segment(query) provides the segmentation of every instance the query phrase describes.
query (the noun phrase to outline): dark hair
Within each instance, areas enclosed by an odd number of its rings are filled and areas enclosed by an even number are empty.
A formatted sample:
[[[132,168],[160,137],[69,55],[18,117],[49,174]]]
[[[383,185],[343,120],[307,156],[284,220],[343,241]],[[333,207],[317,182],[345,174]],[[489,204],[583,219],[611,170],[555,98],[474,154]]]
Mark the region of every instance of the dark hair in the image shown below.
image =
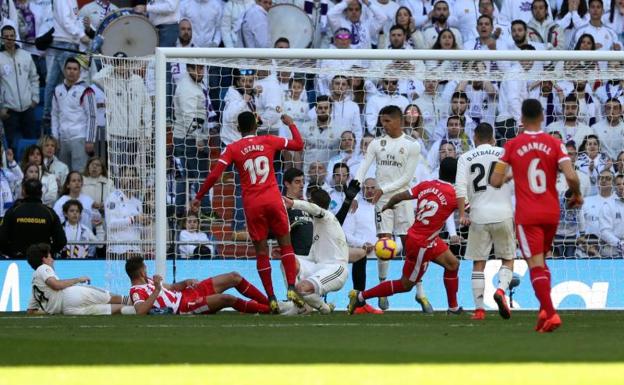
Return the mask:
[[[593,134],[589,134],[584,137],[581,144],[578,149],[578,152],[581,153],[586,152],[586,148],[587,144],[590,139],[595,139],[597,142],[600,150],[601,146],[600,140],[597,135]]]
[[[525,99],[522,104],[521,111],[522,116],[530,120],[536,120],[543,115],[543,108],[539,100],[535,99]]]
[[[238,123],[238,128],[241,133],[246,133],[254,131],[257,127],[256,116],[252,112],[248,111],[244,111],[238,115],[237,119]]]
[[[43,152],[41,147],[35,144],[34,144],[27,147],[23,154],[20,166],[24,172],[29,163],[30,163],[29,158],[35,151],[39,151],[41,158],[41,164],[40,164],[36,166],[41,166],[44,170],[45,168],[45,163],[43,160]]]
[[[586,33],[585,33],[581,35],[577,41],[576,46],[575,44],[574,50],[580,50],[580,46],[581,42],[584,38],[589,38],[591,42],[592,48],[592,50],[596,50],[596,44],[593,35]]]
[[[24,193],[24,197],[31,198],[41,199],[42,195],[42,182],[37,179],[24,179],[22,182],[22,188]]]
[[[46,257],[51,254],[51,245],[44,243],[39,243],[31,245],[27,248],[26,252],[26,256],[28,264],[35,270],[44,263],[41,261]]]
[[[482,18],[487,18],[492,26],[494,25],[493,18],[488,15],[483,15],[482,13],[477,19],[477,26],[479,22]]]
[[[125,265],[125,269],[127,274],[131,280],[138,277],[138,275],[140,271],[143,267],[144,265],[144,261],[143,257],[138,256],[135,256],[128,258]]]
[[[569,11],[569,6],[568,4],[569,0],[563,0],[561,7],[557,16],[557,18],[562,19]],[[588,10],[587,4],[586,4],[585,0],[580,0],[579,3],[578,9],[577,11],[580,17],[582,18],[587,14]],[[566,29],[568,28],[564,28],[562,29]]]
[[[515,25],[519,24],[522,25],[526,32],[527,28],[528,30],[526,22],[520,19],[515,19],[517,20],[513,20],[511,24],[512,28]],[[543,1],[545,0],[541,0]]]
[[[396,14],[395,12],[395,17],[394,24],[399,25],[398,23],[397,16],[399,11],[403,9],[406,10],[409,15],[410,18],[414,16],[413,15],[410,9],[410,8],[404,6],[400,6],[397,10]]]
[[[73,57],[70,57],[65,60],[65,62],[63,68],[66,68],[68,64],[73,63],[75,63],[80,69],[80,63],[77,59]]]
[[[538,2],[543,2],[545,6],[547,14],[546,13],[546,17],[548,17],[548,13],[549,7],[548,2],[545,0],[533,0],[533,1],[531,5],[531,11],[533,11],[535,3]]]
[[[602,7],[604,8],[604,4],[602,0],[588,0],[587,5],[588,3],[588,9],[591,4],[591,3],[595,2],[599,2]]]
[[[607,99],[604,103],[605,106],[608,103],[612,102],[616,103],[621,106],[621,103],[619,99],[614,97],[611,97]]]
[[[339,168],[346,168],[348,174],[350,171],[350,169],[346,162],[339,162],[337,163],[335,163],[332,170],[332,175],[335,174],[336,170]]]
[[[389,30],[390,33],[395,30],[399,30],[403,31],[404,34],[407,35],[405,28],[399,25],[395,24]]]
[[[330,97],[327,95],[318,95],[316,98],[316,104],[323,102],[327,102],[331,104]]]
[[[464,116],[456,115],[452,115],[447,118],[447,126],[448,128],[448,123],[452,120],[457,120],[460,122],[460,126],[463,127],[465,127],[465,118]]]
[[[489,141],[493,138],[494,132],[493,128],[489,123],[485,122],[480,122],[475,128],[474,132],[476,139],[477,137],[480,142],[487,142]]]
[[[11,25],[7,24],[2,27],[0,31],[0,34],[3,34],[5,30],[13,30],[11,31],[16,32],[15,28]]]
[[[284,182],[292,183],[293,182],[295,178],[299,177],[304,176],[304,172],[296,167],[292,167],[285,171],[283,177]]]
[[[442,35],[446,32],[450,33],[453,37],[453,45],[452,49],[458,49],[457,38],[454,34],[453,31],[447,28],[448,29],[444,29],[439,32],[435,42],[431,49],[442,49],[441,44],[441,39]]]
[[[80,178],[82,182],[84,182],[82,174],[78,171],[73,170],[75,171],[70,171],[67,175],[62,187],[61,196],[65,195],[69,195],[69,186],[72,175],[77,174]]]
[[[439,179],[451,183],[455,183],[456,174],[457,170],[457,158],[447,157],[441,161],[439,171]]]
[[[285,43],[289,45],[290,47],[290,43],[289,40],[285,37],[280,37],[275,41],[274,46],[275,47],[276,47],[278,43]]]
[[[66,214],[71,206],[77,206],[79,210],[80,213],[82,213],[84,208],[82,204],[79,200],[75,199],[69,199],[63,204],[62,209],[62,213]]]
[[[96,161],[99,161],[102,168],[102,172],[101,176],[106,177],[108,177],[107,172],[107,168],[105,165],[104,160],[99,157],[91,157],[87,162],[83,171],[83,175],[85,176],[89,176],[89,168],[92,163]]]
[[[535,51],[536,49],[533,45],[529,44],[524,44],[519,47],[521,51],[522,50],[526,50]]]
[[[466,102],[470,102],[469,101],[468,95],[465,92],[461,91],[455,91],[452,95],[451,100],[454,99],[458,98],[466,100]]]
[[[323,209],[328,210],[329,206],[331,200],[329,194],[324,190],[320,188],[318,188],[313,190],[310,194],[310,201]]]
[[[378,116],[387,115],[395,119],[401,119],[403,115],[401,108],[395,105],[387,105],[382,108],[379,112]]]

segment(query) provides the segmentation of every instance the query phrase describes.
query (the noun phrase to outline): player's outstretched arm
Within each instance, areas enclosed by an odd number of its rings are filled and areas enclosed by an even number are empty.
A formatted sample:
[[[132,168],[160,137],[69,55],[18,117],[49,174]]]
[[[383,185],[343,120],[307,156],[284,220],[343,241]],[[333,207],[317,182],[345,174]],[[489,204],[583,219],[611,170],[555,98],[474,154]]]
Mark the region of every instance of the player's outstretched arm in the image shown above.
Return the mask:
[[[392,196],[388,202],[389,203],[386,203],[382,209],[382,211],[389,210],[387,209],[392,209],[399,203],[405,200],[409,200],[413,199],[412,195],[411,195],[410,191],[403,191]]]
[[[350,180],[350,182],[345,192],[345,199],[341,207],[337,213],[336,218],[342,226],[344,222],[354,200],[360,190],[360,182],[356,179]]]
[[[62,290],[71,286],[75,285],[79,283],[89,283],[91,278],[84,276],[83,277],[73,278],[69,279],[59,280],[53,277],[49,277],[45,282],[47,286],[54,290]]]
[[[206,178],[200,189],[197,193],[191,204],[192,211],[196,211],[199,209],[202,199],[205,195],[214,185],[223,172],[230,163],[221,157],[213,168],[210,173]]]
[[[188,279],[172,284],[164,284],[164,283],[161,285],[167,289],[177,291],[181,291],[188,287],[192,286],[198,283],[198,279]]]
[[[500,188],[504,184],[507,168],[507,164],[503,162],[498,161],[493,171],[489,181],[490,185],[496,188]]]
[[[137,315],[144,315],[148,314],[150,310],[154,307],[154,304],[160,294],[162,287],[162,276],[158,275],[154,275],[153,278],[154,290],[146,300],[141,302],[135,303],[134,306]]]
[[[284,113],[281,118],[282,122],[287,126],[288,126],[291,132],[292,139],[287,142],[285,149],[293,151],[301,151],[304,147],[304,143],[301,135],[299,131],[292,118]]]

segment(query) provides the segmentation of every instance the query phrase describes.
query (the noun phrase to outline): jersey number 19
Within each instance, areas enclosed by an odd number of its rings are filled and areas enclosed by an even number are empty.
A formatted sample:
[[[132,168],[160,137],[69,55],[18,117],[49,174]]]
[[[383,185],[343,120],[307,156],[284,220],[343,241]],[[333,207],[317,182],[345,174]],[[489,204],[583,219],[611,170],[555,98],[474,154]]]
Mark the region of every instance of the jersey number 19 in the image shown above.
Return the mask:
[[[270,171],[269,160],[266,156],[260,156],[254,159],[249,159],[244,162],[244,169],[249,173],[250,177],[251,184],[260,184],[264,183],[267,179],[269,175]]]

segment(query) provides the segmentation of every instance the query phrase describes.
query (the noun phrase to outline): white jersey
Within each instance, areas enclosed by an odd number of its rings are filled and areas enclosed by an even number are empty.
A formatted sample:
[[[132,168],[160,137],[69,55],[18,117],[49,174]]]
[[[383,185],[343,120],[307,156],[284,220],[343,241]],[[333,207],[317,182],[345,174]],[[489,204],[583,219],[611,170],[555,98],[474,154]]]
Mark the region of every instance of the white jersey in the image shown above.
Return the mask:
[[[293,209],[301,210],[310,214],[313,218],[313,227],[314,231],[313,240],[308,259],[316,263],[331,264],[348,264],[348,248],[344,232],[340,224],[334,215],[330,212],[321,208],[315,204],[300,200],[294,200]]]
[[[63,290],[54,290],[46,284],[47,279],[52,278],[59,279],[52,267],[46,264],[42,264],[34,271],[32,278],[32,295],[29,304],[28,309],[39,309],[44,311],[49,314],[61,314],[63,303]]]
[[[415,173],[421,149],[417,141],[408,135],[403,134],[397,138],[393,138],[387,135],[376,138],[369,144],[364,161],[358,170],[356,178],[362,185],[366,174],[373,161],[375,161],[376,167],[375,177],[379,187],[384,194],[391,194],[409,189],[411,180]]]
[[[458,161],[456,179],[456,188],[457,198],[466,198],[470,205],[470,215],[471,221],[480,224],[498,223],[513,217],[512,203],[511,199],[512,195],[511,184],[506,183],[499,189],[489,186],[489,177],[495,164],[503,153],[503,149],[489,144],[483,144],[461,155]]]

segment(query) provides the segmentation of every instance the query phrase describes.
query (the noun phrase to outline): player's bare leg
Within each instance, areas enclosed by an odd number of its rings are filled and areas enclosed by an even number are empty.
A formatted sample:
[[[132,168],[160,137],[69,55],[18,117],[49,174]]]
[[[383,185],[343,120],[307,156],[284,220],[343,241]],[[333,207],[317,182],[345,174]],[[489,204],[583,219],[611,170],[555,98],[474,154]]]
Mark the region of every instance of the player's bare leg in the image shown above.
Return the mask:
[[[540,310],[538,315],[538,319],[535,330],[539,332],[551,332],[561,326],[561,320],[559,316],[556,312],[552,303],[551,294],[550,272],[545,262],[544,254],[540,253],[525,259],[530,270],[531,281],[536,295],[540,303]]]
[[[511,311],[506,299],[505,293],[509,289],[509,285],[513,277],[513,259],[509,260],[502,260],[502,264],[500,268],[498,273],[499,281],[498,287],[493,297],[498,306],[499,312],[502,318],[507,319],[511,318]]]
[[[253,300],[247,301],[228,294],[216,294],[205,297],[205,302],[212,314],[224,308],[230,307],[242,313],[248,313],[252,314],[261,313],[270,313],[271,311],[267,305],[259,303]]]
[[[268,297],[270,310],[274,314],[279,314],[279,305],[274,293],[272,282],[270,258],[268,254],[268,247],[267,240],[264,239],[259,241],[253,241],[254,246],[256,253],[256,260],[257,270]]]
[[[313,308],[320,312],[322,314],[329,314],[334,310],[335,306],[332,304],[327,304],[316,291],[316,289],[313,283],[307,280],[303,280],[296,284],[296,288],[297,292],[301,293],[305,302]]]
[[[287,233],[281,236],[277,236],[277,240],[280,247],[281,256],[281,260],[286,278],[287,284],[287,298],[292,301],[297,307],[303,307],[305,302],[302,296],[296,290],[295,286],[297,275],[297,264],[289,233]]]
[[[417,303],[421,306],[422,312],[427,314],[431,314],[434,312],[433,308],[426,295],[422,281],[423,280],[418,280],[415,285],[416,289],[415,299]],[[402,243],[402,247],[405,248],[406,241],[407,239],[406,235],[399,235]],[[426,266],[423,268],[426,269]]]
[[[133,305],[131,298],[128,296],[113,295],[112,293],[109,303],[111,306],[111,314],[115,314],[130,315],[136,314],[136,311]]]
[[[249,282],[237,272],[230,272],[232,273],[223,274],[212,277],[212,281],[213,287],[216,293],[222,293],[230,288],[234,288],[241,294],[250,299],[262,304],[269,305],[268,298],[257,288]]]
[[[471,318],[474,320],[485,320],[484,292],[485,286],[484,270],[486,265],[486,261],[474,260],[473,263],[473,269],[471,278],[472,290],[475,307],[475,313]]]
[[[457,302],[458,280],[459,261],[451,251],[447,249],[446,251],[434,259],[435,263],[445,268],[444,275],[444,284],[447,296],[448,307],[447,314],[459,315],[459,314],[463,313],[463,308],[459,306]]]

